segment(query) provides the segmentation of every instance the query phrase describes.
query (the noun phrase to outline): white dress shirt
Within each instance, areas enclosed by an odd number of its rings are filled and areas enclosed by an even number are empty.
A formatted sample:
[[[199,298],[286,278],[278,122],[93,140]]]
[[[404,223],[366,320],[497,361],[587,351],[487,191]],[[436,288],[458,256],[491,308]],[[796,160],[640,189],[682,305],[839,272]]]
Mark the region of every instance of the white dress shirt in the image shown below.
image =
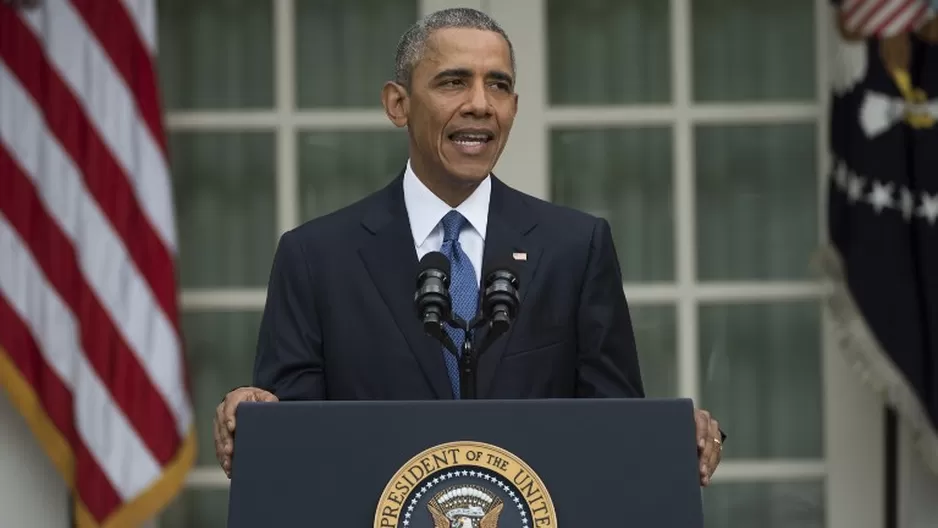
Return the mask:
[[[415,175],[408,160],[403,180],[403,190],[405,205],[408,215],[418,259],[433,251],[439,251],[442,245],[444,232],[440,222],[453,208],[430,191]],[[487,177],[465,201],[455,208],[467,219],[469,225],[461,232],[459,240],[463,250],[468,256],[473,266],[477,279],[481,282],[482,264],[491,190],[491,178]]]

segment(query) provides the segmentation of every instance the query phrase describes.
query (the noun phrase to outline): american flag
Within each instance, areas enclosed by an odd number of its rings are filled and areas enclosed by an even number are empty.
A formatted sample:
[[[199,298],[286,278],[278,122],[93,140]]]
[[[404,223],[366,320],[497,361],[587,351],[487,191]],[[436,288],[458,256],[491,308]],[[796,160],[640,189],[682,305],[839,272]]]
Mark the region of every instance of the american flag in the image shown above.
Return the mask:
[[[909,428],[926,464],[938,474],[938,257],[938,74],[938,24],[932,8],[934,0],[831,0],[840,18],[832,36],[832,83],[829,140],[831,160],[828,182],[827,220],[830,242],[820,260],[835,289],[828,301],[834,333],[841,350],[890,405]]]
[[[134,526],[154,516],[180,489],[195,458],[195,439],[178,316],[174,265],[176,242],[171,186],[156,78],[156,8],[154,0],[0,0],[0,382],[73,492],[77,526]]]

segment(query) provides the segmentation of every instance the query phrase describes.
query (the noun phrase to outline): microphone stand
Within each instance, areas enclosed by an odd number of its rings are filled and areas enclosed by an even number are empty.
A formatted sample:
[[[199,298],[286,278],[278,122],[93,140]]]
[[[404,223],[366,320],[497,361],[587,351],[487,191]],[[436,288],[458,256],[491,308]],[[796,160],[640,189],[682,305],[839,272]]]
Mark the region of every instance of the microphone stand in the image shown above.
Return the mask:
[[[444,295],[442,301],[445,306],[437,306],[433,302],[424,307],[418,303],[418,312],[422,313],[424,332],[440,342],[448,352],[456,357],[460,374],[460,399],[477,399],[477,372],[479,356],[491,347],[496,340],[510,329],[513,317],[511,314],[517,312],[519,299],[513,289],[517,287],[517,280],[511,275],[507,275],[510,284],[488,289],[484,298],[480,299],[482,305],[472,320],[468,322],[452,313],[448,295]],[[462,330],[464,338],[461,350],[457,350],[454,341],[444,329],[444,324],[458,330]],[[484,326],[489,329],[477,351],[473,344],[472,331]]]
[[[494,325],[482,315],[477,315],[468,325],[463,319],[456,317],[446,322],[451,326],[464,331],[464,340],[461,349],[461,354],[457,355],[460,374],[460,399],[477,399],[477,370],[479,357],[508,329],[508,325]],[[489,331],[477,351],[473,345],[471,333],[475,329],[488,325]],[[456,354],[455,345],[446,333],[444,346],[452,353]]]

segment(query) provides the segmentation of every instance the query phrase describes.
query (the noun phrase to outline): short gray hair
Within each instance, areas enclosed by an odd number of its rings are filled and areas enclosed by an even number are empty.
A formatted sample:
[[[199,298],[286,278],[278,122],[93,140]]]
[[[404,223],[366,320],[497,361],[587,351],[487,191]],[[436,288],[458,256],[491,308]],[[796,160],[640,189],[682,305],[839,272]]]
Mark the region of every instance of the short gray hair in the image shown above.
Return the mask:
[[[516,67],[513,46],[506,33],[495,20],[483,12],[469,8],[451,8],[434,12],[426,16],[410,27],[402,36],[398,44],[395,61],[395,81],[409,89],[414,68],[422,57],[426,47],[426,42],[434,31],[447,28],[468,28],[495,32],[501,35],[508,44],[510,55],[512,74]]]

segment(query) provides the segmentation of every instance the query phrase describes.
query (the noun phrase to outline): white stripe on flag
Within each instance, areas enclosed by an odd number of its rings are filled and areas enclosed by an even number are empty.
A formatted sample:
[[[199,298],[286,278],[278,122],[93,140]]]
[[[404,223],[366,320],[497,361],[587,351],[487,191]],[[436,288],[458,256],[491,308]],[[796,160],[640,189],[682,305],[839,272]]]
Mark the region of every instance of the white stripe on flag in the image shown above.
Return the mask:
[[[12,73],[0,61],[0,139],[36,187],[48,211],[71,242],[79,257],[79,267],[118,330],[131,348],[173,414],[180,436],[186,436],[192,421],[192,413],[185,388],[180,377],[182,354],[178,336],[110,223],[86,188],[77,167],[48,130],[38,108]]]

